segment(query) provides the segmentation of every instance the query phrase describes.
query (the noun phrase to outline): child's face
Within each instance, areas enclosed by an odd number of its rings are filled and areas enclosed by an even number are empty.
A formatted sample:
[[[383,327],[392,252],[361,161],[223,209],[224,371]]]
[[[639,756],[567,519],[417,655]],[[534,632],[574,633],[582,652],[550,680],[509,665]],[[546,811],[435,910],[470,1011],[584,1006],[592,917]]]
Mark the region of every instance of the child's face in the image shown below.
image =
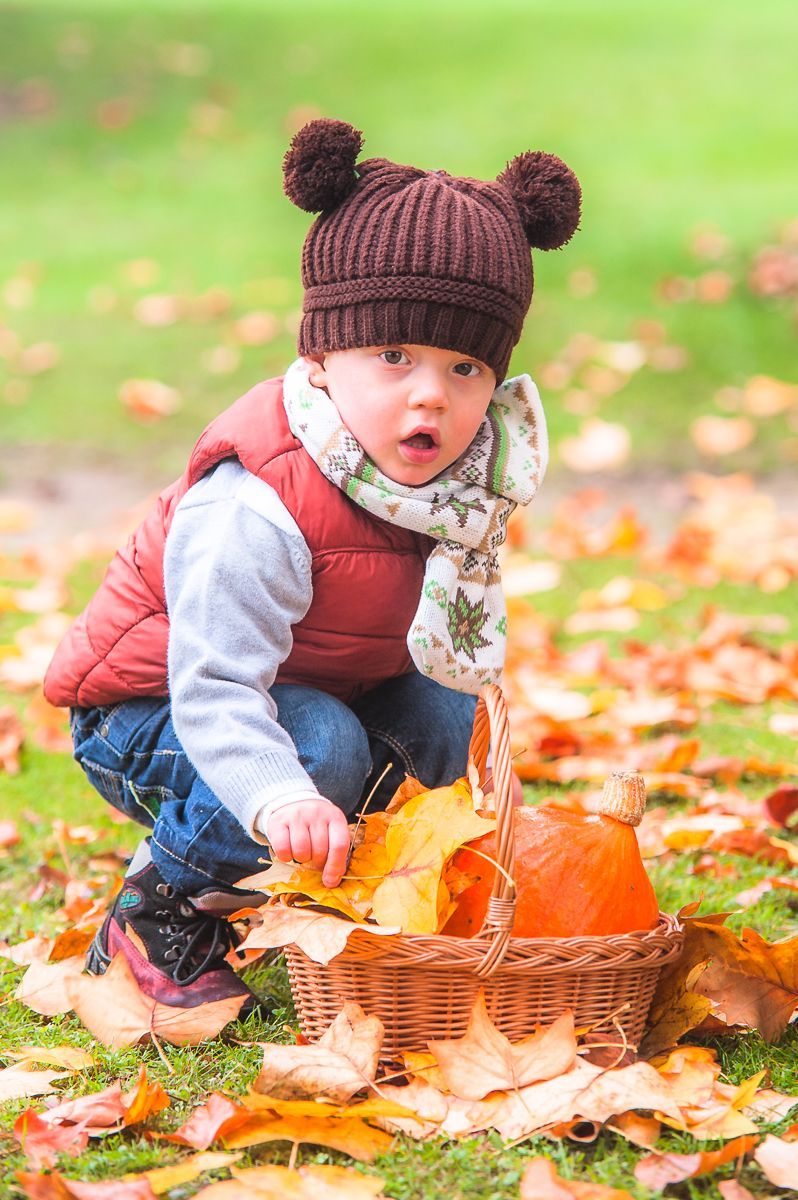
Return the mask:
[[[464,452],[476,434],[496,386],[496,374],[482,362],[458,352],[420,345],[387,345],[328,352],[304,359],[310,366],[309,383],[326,389],[345,424],[384,475],[405,486],[421,486],[443,471]]]

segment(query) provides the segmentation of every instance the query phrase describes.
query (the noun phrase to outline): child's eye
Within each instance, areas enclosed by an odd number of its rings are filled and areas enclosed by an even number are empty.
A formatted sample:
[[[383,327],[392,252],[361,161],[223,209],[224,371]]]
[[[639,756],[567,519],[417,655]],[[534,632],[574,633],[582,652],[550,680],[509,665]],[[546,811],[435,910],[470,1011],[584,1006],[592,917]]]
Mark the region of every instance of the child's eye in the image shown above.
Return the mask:
[[[383,357],[389,365],[400,365],[398,362],[386,356],[396,356],[400,359],[405,357],[404,353],[400,350],[393,349],[391,350],[387,350],[380,353],[379,357]]]
[[[472,368],[475,374],[480,374],[480,369],[476,364],[467,362],[463,362],[456,364],[455,370],[458,371],[461,366],[467,368],[468,373],[460,372],[461,376],[465,378],[475,377],[470,374]]]

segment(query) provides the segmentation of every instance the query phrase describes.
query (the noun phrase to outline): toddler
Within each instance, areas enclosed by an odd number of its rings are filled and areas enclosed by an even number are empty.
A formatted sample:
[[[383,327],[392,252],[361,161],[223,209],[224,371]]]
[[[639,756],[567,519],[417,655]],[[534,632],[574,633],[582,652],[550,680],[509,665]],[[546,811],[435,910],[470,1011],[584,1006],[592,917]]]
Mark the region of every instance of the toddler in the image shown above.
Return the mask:
[[[111,563],[101,587],[58,647],[44,683],[49,702],[69,707],[76,759],[105,800],[152,830],[134,855],[122,888],[88,955],[88,969],[100,974],[122,952],[146,995],[182,1008],[238,994],[250,1009],[256,999],[224,960],[233,934],[224,916],[254,899],[238,885],[271,855],[321,868],[327,887],[341,880],[349,848],[348,824],[378,782],[370,807],[384,807],[407,772],[433,788],[464,775],[477,691],[501,676],[507,623],[496,554],[514,506],[529,503],[545,470],[548,443],[537,389],[527,374],[505,379],[534,289],[529,246],[552,249],[568,241],[579,224],[580,188],[574,175],[555,155],[523,152],[493,182],[462,178],[375,158],[357,162],[363,135],[344,122],[321,118],[298,131],[284,160],[284,191],[301,209],[318,213],[302,253],[303,311],[296,358],[283,376],[258,383],[201,433],[182,477],[169,487]]]

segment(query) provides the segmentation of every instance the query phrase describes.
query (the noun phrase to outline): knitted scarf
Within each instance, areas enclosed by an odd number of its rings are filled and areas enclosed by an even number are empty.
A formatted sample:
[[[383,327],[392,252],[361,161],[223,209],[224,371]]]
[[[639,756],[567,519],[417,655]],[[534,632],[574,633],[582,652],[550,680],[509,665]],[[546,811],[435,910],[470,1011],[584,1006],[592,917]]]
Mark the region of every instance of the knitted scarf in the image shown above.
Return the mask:
[[[343,490],[350,499],[383,520],[434,538],[438,543],[428,558],[418,607],[406,638],[411,656],[419,671],[456,690],[475,694],[484,683],[499,681],[504,664],[506,645],[506,612],[497,553],[506,536],[507,521],[516,504],[527,505],[536,492],[547,466],[548,448],[545,419],[537,388],[527,373],[510,379],[496,387],[479,430],[464,453],[439,475],[422,486],[405,486],[382,474],[346,426],[327,392],[310,384],[308,366],[301,357],[291,364],[284,378],[284,404],[291,431],[309,453],[327,479]]]

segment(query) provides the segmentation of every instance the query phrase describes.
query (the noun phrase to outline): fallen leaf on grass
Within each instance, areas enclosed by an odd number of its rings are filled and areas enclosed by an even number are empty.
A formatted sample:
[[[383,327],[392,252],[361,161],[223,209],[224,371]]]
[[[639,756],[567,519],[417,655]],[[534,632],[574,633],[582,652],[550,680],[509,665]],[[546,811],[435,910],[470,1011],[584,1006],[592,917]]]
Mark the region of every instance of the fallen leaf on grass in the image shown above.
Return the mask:
[[[88,1145],[89,1134],[85,1127],[77,1125],[61,1126],[53,1126],[42,1119],[32,1108],[22,1113],[15,1122],[13,1128],[13,1135],[19,1143],[29,1166],[36,1170],[54,1166],[58,1154],[67,1154],[76,1158]]]
[[[360,1161],[370,1162],[380,1154],[386,1153],[391,1147],[393,1140],[389,1135],[357,1118],[272,1117],[255,1114],[223,1140],[228,1149],[237,1149],[274,1141],[289,1141],[295,1144],[308,1144],[325,1146],[342,1152]]]
[[[229,1168],[239,1160],[241,1155],[222,1152],[201,1152],[173,1164],[139,1173],[131,1173],[122,1177],[123,1182],[146,1181],[154,1193],[159,1196],[183,1184],[191,1182],[205,1172]]]
[[[702,918],[693,917],[696,906],[692,904],[681,912],[685,930],[684,949],[677,962],[665,968],[659,980],[650,1014],[651,1028],[643,1043],[642,1052],[647,1056],[676,1041],[683,1033],[699,1024],[710,1013],[730,1026],[740,1024],[759,1029],[766,1040],[774,1041],[783,1033],[798,1002],[798,936],[781,943],[768,943],[751,929],[745,929],[741,940],[723,924],[728,914],[710,914]]]
[[[214,1185],[196,1194],[203,1200],[295,1200],[381,1200],[383,1180],[375,1176],[368,1176],[351,1168],[333,1165],[314,1165],[302,1166],[297,1170],[277,1165],[266,1165],[245,1169],[233,1169],[233,1180]]]
[[[7,706],[0,709],[0,771],[4,771],[9,774],[18,774],[20,770],[19,752],[25,739],[24,729],[14,708]],[[2,822],[6,837],[12,839],[7,841],[0,840],[0,845],[10,845],[15,843],[19,838],[15,823],[11,820]]]
[[[480,990],[470,1017],[466,1033],[461,1039],[429,1041],[429,1049],[439,1066],[447,1087],[454,1094],[467,1100],[480,1100],[493,1091],[520,1088],[537,1081],[549,1079],[568,1070],[575,1061],[577,1047],[572,1013],[566,1012],[550,1026],[514,1044],[496,1028],[489,1018],[485,1003],[484,992]]]
[[[50,1174],[42,1175],[17,1171],[16,1177],[29,1200],[156,1200],[155,1194],[146,1180],[142,1179],[131,1182],[125,1182],[114,1180],[92,1183],[68,1179],[55,1171]]]
[[[791,1141],[769,1134],[757,1148],[754,1154],[754,1158],[764,1173],[769,1182],[783,1188],[794,1188],[798,1179],[798,1141]]]
[[[20,835],[17,823],[12,820],[0,820],[0,848],[6,848],[16,844],[20,841]]]
[[[279,1099],[318,1098],[344,1103],[375,1078],[380,1050],[384,1035],[384,1026],[377,1016],[367,1017],[359,1005],[349,1000],[316,1044],[305,1046],[269,1044],[264,1047],[263,1065],[254,1085],[255,1090]]]
[[[80,976],[85,961],[81,956],[62,960],[56,963],[49,963],[33,960],[14,993],[16,999],[41,1015],[52,1016],[68,1013],[73,1007],[67,988],[69,980]]]
[[[54,1081],[67,1077],[70,1072],[58,1072],[49,1070],[41,1071],[32,1071],[24,1067],[6,1067],[0,1071],[0,1104],[22,1098],[48,1094],[56,1091],[52,1085]]]
[[[70,1071],[76,1071],[83,1070],[94,1065],[94,1059],[88,1052],[65,1045],[54,1047],[39,1047],[31,1045],[24,1045],[13,1051],[9,1050],[3,1052],[5,1057],[12,1059],[20,1064],[36,1063],[42,1065],[63,1068]]]
[[[566,1180],[558,1174],[553,1163],[548,1158],[538,1157],[527,1162],[521,1181],[520,1200],[632,1200],[631,1194],[627,1191],[613,1188],[602,1184],[572,1180]]]
[[[741,1159],[759,1142],[759,1135],[755,1134],[739,1137],[731,1141],[719,1150],[698,1152],[694,1154],[653,1154],[639,1161],[634,1168],[635,1178],[646,1187],[659,1191],[669,1184],[681,1182],[689,1178],[707,1174],[715,1170],[720,1166],[736,1159]]]
[[[71,1007],[88,1030],[107,1047],[117,1049],[133,1045],[152,1034],[176,1045],[195,1044],[207,1038],[215,1037],[224,1026],[237,1017],[244,1000],[243,995],[203,1004],[187,1009],[164,1005],[146,996],[141,992],[126,960],[121,954],[116,954],[104,976],[72,975],[67,980],[66,985]]]
[[[205,1103],[197,1107],[188,1119],[179,1129],[167,1134],[156,1134],[158,1138],[190,1146],[197,1150],[204,1150],[218,1139],[224,1139],[231,1131],[249,1120],[251,1113],[240,1104],[218,1092],[210,1093]]]
[[[792,824],[791,820],[798,809],[798,786],[785,783],[780,785],[762,801],[764,812],[771,824],[786,828]]]

